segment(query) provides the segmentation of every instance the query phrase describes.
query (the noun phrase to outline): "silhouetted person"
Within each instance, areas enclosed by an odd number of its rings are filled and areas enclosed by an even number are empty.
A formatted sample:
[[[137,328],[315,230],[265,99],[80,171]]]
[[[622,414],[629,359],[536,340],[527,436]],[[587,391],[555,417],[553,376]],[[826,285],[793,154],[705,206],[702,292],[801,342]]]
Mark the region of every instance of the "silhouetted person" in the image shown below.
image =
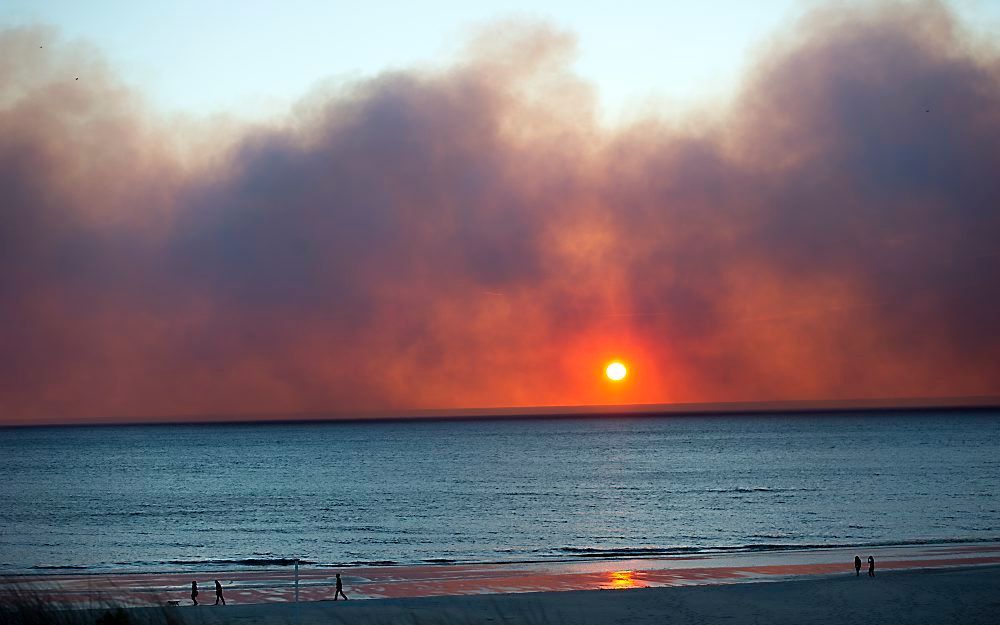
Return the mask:
[[[344,601],[348,599],[343,591],[343,586],[341,576],[338,572],[336,575],[336,587],[335,591],[334,600],[338,600],[338,594],[343,597]]]
[[[874,577],[875,575],[875,564],[873,556],[869,556],[867,560],[869,565],[868,574],[869,576]]]
[[[199,593],[198,590],[196,581],[192,581],[191,590],[191,598],[194,605],[198,605],[197,597]]]
[[[218,605],[221,600],[222,605],[226,605],[226,603],[223,594],[223,590],[222,586],[218,580],[215,580],[215,584],[216,600],[215,605]]]
[[[862,562],[859,556],[856,555],[854,561],[856,572],[856,576],[860,576],[860,570],[862,566]]]

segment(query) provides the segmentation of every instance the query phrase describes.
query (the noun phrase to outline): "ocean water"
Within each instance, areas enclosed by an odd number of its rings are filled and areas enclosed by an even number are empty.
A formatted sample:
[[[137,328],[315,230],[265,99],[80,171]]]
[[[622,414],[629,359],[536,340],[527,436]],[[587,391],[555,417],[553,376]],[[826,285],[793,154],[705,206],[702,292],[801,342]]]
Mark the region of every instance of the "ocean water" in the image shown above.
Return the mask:
[[[177,570],[281,565],[295,558],[320,565],[533,561],[830,546],[993,541],[1000,539],[1000,413],[945,412],[823,416],[704,417],[226,425],[193,425],[0,429],[0,573],[81,570]]]

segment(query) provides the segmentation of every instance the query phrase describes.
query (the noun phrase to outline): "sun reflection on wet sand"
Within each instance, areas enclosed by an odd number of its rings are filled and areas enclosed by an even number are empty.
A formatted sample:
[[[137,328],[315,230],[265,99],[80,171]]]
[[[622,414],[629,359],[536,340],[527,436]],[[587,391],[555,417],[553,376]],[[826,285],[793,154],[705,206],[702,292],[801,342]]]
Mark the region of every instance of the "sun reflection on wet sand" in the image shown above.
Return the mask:
[[[634,570],[621,570],[608,573],[608,580],[606,584],[602,584],[601,588],[612,589],[623,589],[644,587],[645,585],[636,579]]]

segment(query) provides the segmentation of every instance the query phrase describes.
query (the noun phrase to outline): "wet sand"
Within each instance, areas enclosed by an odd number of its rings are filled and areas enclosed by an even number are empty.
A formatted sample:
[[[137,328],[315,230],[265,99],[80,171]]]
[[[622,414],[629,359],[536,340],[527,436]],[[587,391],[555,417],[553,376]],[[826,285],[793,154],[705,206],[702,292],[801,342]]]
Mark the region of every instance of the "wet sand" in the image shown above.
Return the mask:
[[[634,589],[781,581],[824,576],[855,579],[853,555],[875,555],[878,579],[890,571],[1000,565],[1000,542],[968,545],[923,545],[848,549],[825,549],[674,556],[669,558],[503,564],[398,566],[355,568],[300,568],[297,589],[293,567],[231,571],[91,574],[52,574],[9,577],[0,584],[40,595],[54,605],[79,608],[96,605],[119,605],[127,607],[160,606],[176,601],[180,606],[190,606],[190,582],[197,579],[201,592],[198,600],[210,609],[215,600],[213,579],[221,580],[229,608],[247,604],[278,604],[294,602],[297,594],[301,606],[332,599],[335,573],[341,571],[347,596],[356,602],[390,599]]]
[[[864,623],[868,625],[905,625],[921,623],[978,625],[997,623],[1000,618],[1000,566],[878,572],[875,578],[842,574],[776,582],[674,587],[532,593],[501,595],[436,597],[215,607],[137,608],[130,610],[138,621],[156,625],[165,623],[167,613],[193,625],[261,625],[272,622],[293,625],[326,625],[330,624],[379,625],[398,623],[430,625],[461,625],[499,623],[506,625],[607,625],[615,623],[638,625],[765,623],[769,625],[814,625],[824,623]]]

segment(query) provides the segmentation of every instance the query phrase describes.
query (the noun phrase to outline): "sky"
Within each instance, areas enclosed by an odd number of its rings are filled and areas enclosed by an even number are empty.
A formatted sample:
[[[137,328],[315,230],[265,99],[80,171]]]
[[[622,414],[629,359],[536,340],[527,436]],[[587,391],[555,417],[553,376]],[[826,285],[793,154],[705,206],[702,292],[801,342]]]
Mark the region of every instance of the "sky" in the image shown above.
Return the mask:
[[[416,9],[375,3],[245,4],[237,16],[214,3],[14,3],[0,10],[0,423],[57,423],[319,413],[344,416],[493,407],[975,396],[1000,396],[1000,207],[1000,60],[996,5],[974,2],[735,2],[696,12],[682,3],[537,3],[530,10],[507,4],[431,3]],[[611,383],[602,371],[615,358],[629,366],[627,379]]]
[[[257,120],[285,112],[320,81],[344,82],[365,79],[388,69],[443,66],[457,59],[470,33],[495,21],[514,19],[545,20],[574,35],[577,45],[570,66],[575,74],[596,86],[603,121],[613,123],[645,107],[678,111],[724,99],[733,92],[754,54],[767,45],[770,37],[819,3],[811,0],[720,0],[709,3],[637,0],[628,2],[552,0],[521,2],[434,0],[422,3],[312,0],[226,2],[217,0],[180,0],[164,3],[106,0],[7,0],[0,8],[0,24],[15,26],[42,24],[53,26],[61,39],[90,42],[113,65],[117,74],[164,113],[219,114]],[[954,0],[948,5],[968,20],[993,30],[1000,25],[1000,3],[983,0]]]
[[[252,1],[235,4],[229,2],[182,0],[168,4],[98,0],[92,2],[9,0],[0,11],[0,19],[17,24],[45,23],[57,27],[62,37],[91,41],[113,63],[121,76],[164,110],[199,114],[218,113],[256,119],[284,111],[320,80],[346,81],[368,77],[387,69],[440,66],[455,60],[471,32],[494,21],[509,19],[545,19],[574,34],[579,43],[572,65],[575,73],[599,86],[601,100],[609,121],[653,98],[678,106],[723,93],[734,84],[749,52],[769,33],[801,11],[803,5],[792,0],[725,1],[716,3],[660,2],[576,2],[553,0],[520,3],[435,0],[423,3],[309,0],[276,3]]]

